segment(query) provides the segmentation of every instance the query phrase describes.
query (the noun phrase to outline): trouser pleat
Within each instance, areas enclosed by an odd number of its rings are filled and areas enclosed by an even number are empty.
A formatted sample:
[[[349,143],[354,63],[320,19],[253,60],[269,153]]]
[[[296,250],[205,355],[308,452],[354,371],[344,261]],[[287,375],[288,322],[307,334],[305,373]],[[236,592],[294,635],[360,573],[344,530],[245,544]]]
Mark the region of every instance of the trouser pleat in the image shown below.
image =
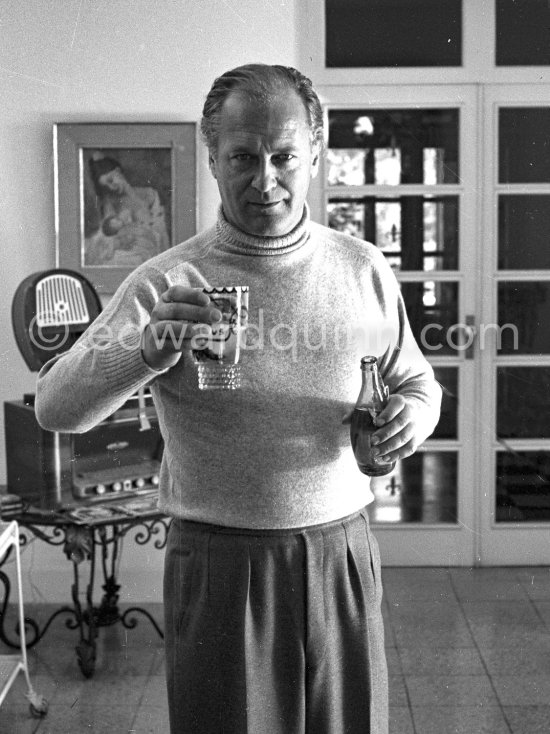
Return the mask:
[[[341,534],[324,533],[314,539],[316,555],[323,558],[322,592],[309,597],[309,605],[308,628],[322,629],[324,640],[322,655],[313,645],[313,651],[306,661],[307,734],[388,734],[388,686],[381,607],[382,591],[378,547],[370,531],[366,515],[341,524]],[[321,561],[317,560],[316,564],[307,568],[320,568]]]

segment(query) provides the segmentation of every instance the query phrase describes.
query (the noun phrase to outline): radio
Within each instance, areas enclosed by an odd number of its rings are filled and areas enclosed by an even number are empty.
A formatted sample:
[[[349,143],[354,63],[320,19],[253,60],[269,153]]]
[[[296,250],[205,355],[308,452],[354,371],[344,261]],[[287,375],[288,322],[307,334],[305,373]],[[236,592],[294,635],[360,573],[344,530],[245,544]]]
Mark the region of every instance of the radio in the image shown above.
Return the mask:
[[[79,472],[73,479],[73,495],[79,499],[98,499],[105,500],[121,492],[125,494],[156,488],[159,482],[160,462],[153,460],[135,464],[121,466],[113,469],[109,468],[88,472]]]
[[[4,410],[8,492],[46,510],[89,503],[127,495],[155,492],[158,485],[162,447],[162,440],[150,391],[142,388],[118,410],[104,421],[85,433],[75,434],[46,431],[39,426],[35,416],[33,395],[24,396],[23,401],[4,402]],[[12,322],[18,347],[29,369],[36,372],[51,358],[68,350],[101,312],[101,302],[92,284],[80,273],[62,268],[31,274],[18,286],[12,302]]]
[[[87,502],[101,501],[149,492],[157,489],[163,445],[157,418],[150,393],[140,397],[136,394],[114,413],[95,427],[85,433],[75,434],[47,431],[40,427],[35,416],[32,396],[28,396],[22,401],[4,402],[8,491],[35,505],[45,509],[68,507]]]

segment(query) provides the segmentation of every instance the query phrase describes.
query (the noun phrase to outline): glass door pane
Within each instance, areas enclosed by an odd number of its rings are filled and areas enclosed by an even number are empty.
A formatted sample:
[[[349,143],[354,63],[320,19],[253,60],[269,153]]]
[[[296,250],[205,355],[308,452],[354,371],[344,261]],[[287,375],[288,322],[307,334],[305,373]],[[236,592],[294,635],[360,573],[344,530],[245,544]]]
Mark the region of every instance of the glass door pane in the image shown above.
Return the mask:
[[[530,438],[537,439],[550,438],[550,422],[547,418],[550,414],[550,367],[544,366],[510,366],[506,367],[497,367],[497,412],[496,416],[497,434],[498,439]]]
[[[501,193],[498,198],[498,264],[499,270],[527,270],[550,269],[550,194],[507,194]]]
[[[550,47],[548,31],[550,27],[550,5],[547,0],[496,0],[496,66],[503,66],[550,65]]]
[[[327,157],[327,185],[381,185],[457,183],[459,179],[458,144],[459,127],[459,110],[455,108],[440,108],[419,109],[405,108],[373,109],[369,108],[343,109],[330,109],[328,116],[329,135]]]
[[[460,66],[462,62],[462,0],[394,0],[390,3],[386,0],[325,0],[326,38],[326,67],[339,67]]]
[[[439,356],[456,354],[463,348],[458,327],[459,323],[459,284],[455,282],[443,282],[427,280],[420,282],[403,282],[401,288],[413,334],[425,355]]]
[[[497,344],[498,354],[530,354],[535,355],[550,354],[550,281],[526,281],[510,280],[499,282],[497,286],[499,338]]]
[[[549,146],[550,124],[550,107],[533,106],[529,107],[500,107],[498,114],[498,138],[499,142],[498,159],[499,183],[519,183],[523,184],[546,183],[550,182],[550,150]]]
[[[447,451],[430,452],[422,451],[397,464],[390,476],[373,478],[371,487],[375,497],[375,502],[369,510],[370,521],[374,523],[415,523],[438,524],[446,523],[455,524],[457,520],[457,452]]]
[[[496,512],[495,517],[497,523],[550,523],[550,451],[523,451],[519,452],[499,451],[496,454]]]
[[[459,201],[457,196],[408,196],[398,197],[340,196],[330,196],[327,209],[329,227],[336,229],[376,244],[386,257],[392,268],[396,270],[456,270],[458,266],[458,233]]]

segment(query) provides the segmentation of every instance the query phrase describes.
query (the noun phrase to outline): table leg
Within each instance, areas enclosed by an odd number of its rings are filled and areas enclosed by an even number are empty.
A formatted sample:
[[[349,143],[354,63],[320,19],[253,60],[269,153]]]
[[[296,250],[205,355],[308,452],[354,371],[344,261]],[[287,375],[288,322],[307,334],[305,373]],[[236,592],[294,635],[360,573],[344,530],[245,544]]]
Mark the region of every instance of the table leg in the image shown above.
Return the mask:
[[[98,628],[120,622],[126,629],[134,629],[138,623],[135,614],[141,614],[147,618],[159,636],[164,639],[163,632],[151,614],[144,608],[135,605],[121,613],[119,606],[120,585],[117,579],[117,564],[122,540],[132,528],[139,528],[134,539],[138,545],[145,545],[154,539],[155,549],[165,548],[168,523],[162,517],[149,520],[140,519],[106,525],[86,526],[79,524],[56,524],[50,532],[42,531],[35,522],[27,522],[23,527],[36,537],[53,546],[62,546],[66,556],[73,566],[73,582],[71,586],[71,595],[73,606],[64,605],[53,613],[42,627],[32,618],[25,617],[25,640],[27,649],[35,645],[45,634],[52,622],[61,614],[70,615],[65,623],[68,628],[79,631],[79,641],[75,648],[78,664],[85,677],[91,677],[95,671]],[[14,628],[17,639],[11,637],[6,630],[6,617],[11,589],[9,577],[1,568],[9,556],[9,550],[0,561],[0,585],[4,585],[4,594],[0,606],[0,640],[10,647],[21,648],[19,625]],[[97,547],[101,547],[101,556],[104,594],[99,605],[95,607],[93,599]],[[85,591],[85,602],[81,597],[81,567],[84,568],[89,561],[89,574]],[[21,536],[21,544],[27,543],[26,537]]]
[[[88,678],[92,676],[95,670],[96,652],[96,639],[97,635],[95,621],[95,614],[93,606],[93,588],[95,565],[95,548],[92,547],[90,554],[90,574],[86,590],[86,608],[83,610],[80,597],[79,563],[73,560],[74,580],[71,589],[73,602],[80,633],[80,640],[76,647],[77,662],[84,676]]]

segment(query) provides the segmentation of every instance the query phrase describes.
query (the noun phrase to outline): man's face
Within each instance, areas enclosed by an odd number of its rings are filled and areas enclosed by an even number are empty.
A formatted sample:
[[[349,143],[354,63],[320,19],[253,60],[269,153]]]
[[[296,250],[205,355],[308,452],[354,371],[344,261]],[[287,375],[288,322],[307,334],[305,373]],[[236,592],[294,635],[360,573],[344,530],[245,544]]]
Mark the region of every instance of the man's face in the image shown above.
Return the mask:
[[[312,146],[306,109],[301,99],[292,89],[276,95],[263,105],[252,101],[237,92],[229,94],[222,108],[217,151],[210,154],[210,166],[219,188],[224,213],[229,222],[248,234],[275,237],[285,235],[297,225],[301,218],[310,181],[317,171],[319,152],[317,146]]]

